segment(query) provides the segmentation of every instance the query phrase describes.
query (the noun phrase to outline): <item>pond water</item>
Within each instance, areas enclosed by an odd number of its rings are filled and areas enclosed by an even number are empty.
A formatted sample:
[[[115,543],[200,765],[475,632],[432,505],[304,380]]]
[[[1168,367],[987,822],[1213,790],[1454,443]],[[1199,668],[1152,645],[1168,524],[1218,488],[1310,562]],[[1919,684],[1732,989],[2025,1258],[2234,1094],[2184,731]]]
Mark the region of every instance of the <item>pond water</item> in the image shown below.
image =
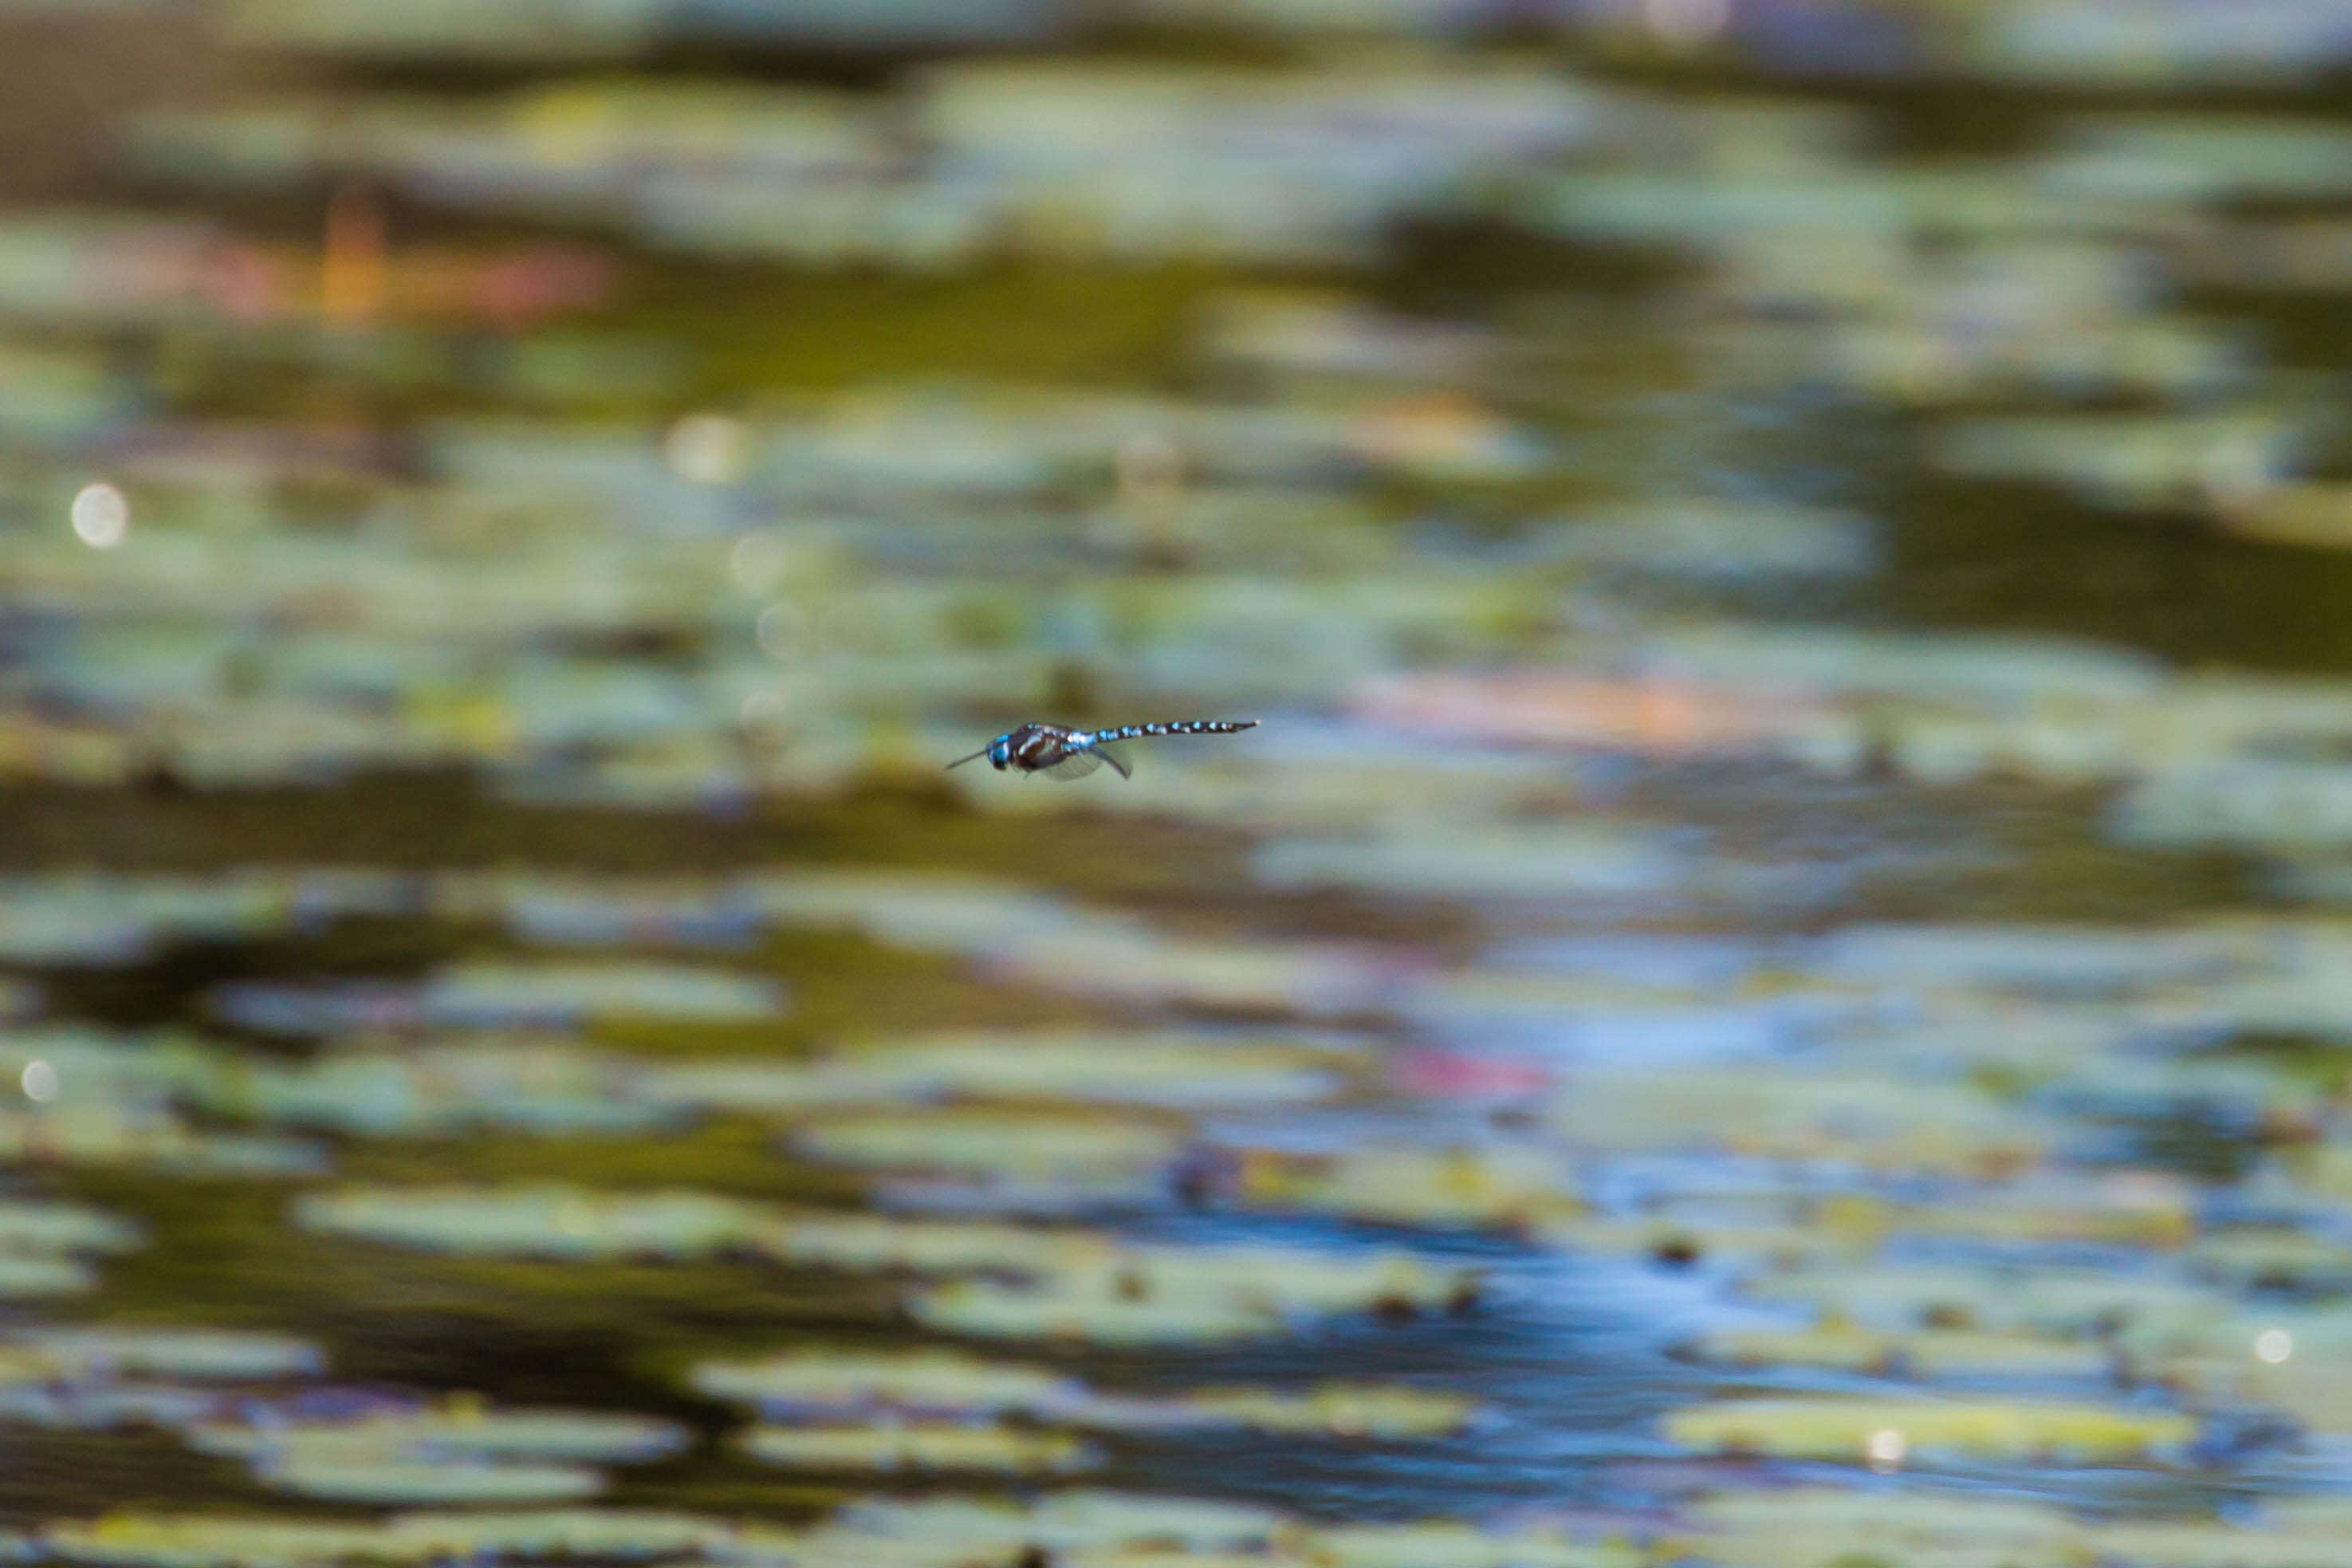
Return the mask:
[[[128,106],[81,208],[0,211],[5,532],[0,597],[0,1550],[32,1560],[171,1565],[567,1557],[787,1563],[2338,1563],[2352,1502],[2351,648],[2337,316],[2352,280],[2352,128],[2302,88],[2011,80],[2002,53],[1903,56],[1919,92],[1811,70],[1911,7],[1822,7],[1818,38],[1762,6],[1700,52],[1569,26],[1370,56],[1181,25],[972,56],[661,52],[642,78],[520,57],[384,65],[322,4],[299,64],[205,37],[222,77],[194,107]],[[1245,734],[1133,741],[1134,779],[940,768],[1024,719],[1090,724],[1255,717]]]

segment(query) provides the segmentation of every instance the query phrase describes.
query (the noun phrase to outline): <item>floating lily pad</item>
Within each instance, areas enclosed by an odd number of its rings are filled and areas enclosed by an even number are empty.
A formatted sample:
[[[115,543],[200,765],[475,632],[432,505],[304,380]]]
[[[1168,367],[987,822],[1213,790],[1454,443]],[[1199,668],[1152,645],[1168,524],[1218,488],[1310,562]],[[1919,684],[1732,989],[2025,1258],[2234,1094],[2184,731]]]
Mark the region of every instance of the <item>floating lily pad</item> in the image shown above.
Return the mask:
[[[784,1261],[863,1270],[903,1270],[926,1273],[991,1271],[1034,1274],[1106,1267],[1118,1255],[1108,1237],[1089,1231],[906,1219],[848,1214],[838,1216],[801,1215],[773,1220],[756,1229],[751,1240],[761,1253]]]
[[[1391,831],[1385,837],[1367,841],[1279,840],[1262,850],[1253,866],[1259,880],[1278,887],[1345,887],[1396,894],[1461,898],[1530,898],[1654,894],[1675,888],[1690,875],[1690,864],[1660,835],[1589,829],[1470,833],[1449,824],[1442,831]]]
[[[2343,1520],[2306,1515],[2293,1499],[2267,1515],[2242,1523],[2178,1518],[2143,1522],[2108,1522],[2084,1531],[2081,1550],[2106,1562],[2128,1563],[2136,1568],[2318,1568],[2341,1557]]]
[[[1055,1114],[960,1110],[926,1113],[878,1113],[831,1115],[802,1125],[790,1135],[794,1147],[812,1157],[859,1166],[900,1169],[1048,1176],[1070,1172],[1151,1169],[1171,1162],[1189,1138],[1185,1126],[1095,1113]]]
[[[0,1256],[0,1299],[35,1298],[79,1293],[94,1289],[99,1281],[95,1270],[70,1259],[20,1256]]]
[[[344,1420],[272,1419],[259,1424],[215,1424],[196,1428],[188,1435],[192,1445],[207,1451],[244,1458],[262,1464],[369,1451],[421,1457],[630,1462],[661,1457],[684,1448],[687,1435],[673,1424],[650,1417],[591,1411],[510,1410],[484,1406],[478,1400],[451,1399],[436,1409],[394,1414],[376,1412]]]
[[[217,1108],[266,1120],[337,1128],[368,1135],[415,1136],[457,1134],[481,1126],[554,1134],[628,1131],[657,1125],[671,1114],[630,1094],[624,1063],[563,1046],[491,1040],[413,1051],[340,1053],[298,1069],[257,1066],[225,1078],[204,1096]]]
[[[2079,1561],[2084,1547],[2084,1528],[2062,1511],[2030,1502],[1993,1497],[1940,1495],[1910,1490],[1899,1495],[1801,1487],[1790,1490],[1716,1494],[1690,1510],[1697,1532],[1683,1543],[1706,1561],[1757,1564],[1757,1568],[1828,1568],[1838,1562],[1895,1561],[1950,1567],[1993,1563],[2054,1567]]]
[[[1222,1343],[1282,1335],[1290,1328],[1283,1314],[1268,1304],[1220,1298],[1173,1300],[1129,1299],[1097,1289],[1066,1286],[1023,1289],[964,1281],[937,1288],[912,1298],[908,1307],[918,1322],[938,1330],[984,1338],[1083,1342],[1131,1346]]]
[[[38,1537],[41,1547],[64,1560],[138,1568],[296,1568],[324,1563],[371,1561],[423,1563],[455,1559],[532,1560],[604,1557],[637,1561],[734,1545],[738,1533],[728,1524],[688,1515],[624,1510],[554,1511],[521,1512],[486,1511],[405,1513],[380,1522],[308,1521],[220,1514],[153,1515],[127,1512],[48,1525]]]
[[[225,938],[258,934],[278,923],[287,915],[288,890],[267,880],[247,878],[125,877],[103,876],[14,877],[0,884],[0,956],[33,963],[105,964],[132,962],[166,939],[205,936]]]
[[[1375,1003],[1382,988],[1381,967],[1369,957],[1337,946],[1178,940],[1158,933],[1125,932],[1104,924],[1073,931],[1012,937],[984,955],[985,967],[1004,979],[1061,991],[1141,1004],[1181,1003],[1246,1013],[1342,1014]]]
[[[324,1355],[313,1342],[280,1334],[195,1328],[166,1329],[54,1328],[20,1331],[11,1338],[71,1375],[140,1374],[162,1376],[246,1381],[317,1375],[324,1366]]]
[[[1234,1197],[1244,1206],[1335,1213],[1369,1220],[1411,1225],[1530,1228],[1574,1215],[1581,1207],[1564,1162],[1547,1152],[1521,1145],[1431,1150],[1372,1146],[1302,1156],[1251,1148],[1241,1151]]]
[[[1439,1390],[1373,1384],[1326,1383],[1298,1393],[1251,1387],[1210,1388],[1170,1395],[1098,1393],[1078,1379],[1037,1367],[936,1352],[878,1353],[798,1351],[755,1362],[711,1362],[695,1365],[688,1380],[698,1392],[752,1406],[771,1416],[901,1413],[966,1417],[1020,1415],[1098,1431],[1145,1431],[1241,1428],[1286,1434],[1402,1440],[1459,1431],[1474,1418],[1478,1406],[1466,1396]]]
[[[1868,571],[1876,555],[1871,526],[1861,517],[1798,507],[1736,504],[1695,499],[1663,501],[1565,519],[1550,549],[1564,559],[1622,570],[1714,580],[1848,576]]]
[[[487,1026],[522,1024],[562,1027],[593,1018],[645,1017],[700,1021],[748,1021],[780,1017],[786,1008],[783,988],[778,982],[720,971],[640,964],[527,967],[478,963],[456,966],[436,975],[425,988],[419,1003],[425,1017],[438,1023]]]
[[[1069,928],[1079,923],[1079,914],[1061,901],[1017,883],[966,876],[869,870],[847,872],[805,871],[747,878],[739,884],[743,895],[769,918],[782,924],[852,928],[897,946],[929,951],[971,952],[1003,939],[1008,932]]]
[[[215,1012],[241,1027],[274,1033],[343,1033],[374,1029],[474,1028],[572,1029],[593,1019],[652,1019],[704,1022],[748,1022],[781,1017],[787,1009],[786,991],[779,981],[718,969],[647,963],[530,965],[478,962],[449,966],[420,985],[380,982],[241,983],[219,988],[211,998]]]
[[[1334,1053],[1274,1040],[1224,1040],[1193,1035],[1059,1031],[1041,1034],[967,1034],[886,1042],[835,1052],[813,1063],[687,1063],[648,1070],[646,1091],[661,1101],[732,1110],[798,1112],[815,1107],[946,1096],[1189,1106],[1276,1104],[1321,1099],[1339,1086]]]
[[[604,1479],[597,1470],[575,1466],[536,1464],[491,1464],[474,1461],[428,1462],[386,1458],[341,1459],[294,1453],[257,1466],[257,1478],[273,1489],[326,1500],[387,1505],[561,1502],[593,1497],[604,1490]]]
[[[804,1469],[934,1472],[970,1471],[1016,1474],[1066,1474],[1097,1468],[1103,1460],[1097,1450],[1069,1435],[1030,1431],[997,1426],[931,1422],[864,1427],[833,1426],[755,1426],[740,1437],[746,1452],[766,1463]]]
[[[316,1175],[327,1168],[326,1154],[319,1145],[294,1140],[197,1129],[182,1115],[173,1102],[205,1092],[223,1071],[219,1058],[181,1037],[120,1035],[79,1029],[24,1031],[0,1042],[0,1077],[24,1093],[19,1105],[0,1108],[0,1160],[131,1166],[193,1177],[278,1177]]]
[[[71,1204],[0,1200],[0,1251],[11,1253],[87,1253],[111,1254],[131,1251],[143,1245],[144,1234],[139,1227],[100,1210]]]
[[[1329,1046],[1261,1036],[1223,1037],[1181,1033],[1064,1031],[1020,1036],[958,1035],[864,1048],[843,1058],[844,1065],[883,1072],[911,1089],[982,1096],[1200,1106],[1283,1104],[1324,1099],[1340,1087],[1347,1057]]]
[[[705,947],[729,949],[749,946],[760,933],[761,911],[730,889],[701,886],[616,888],[609,884],[548,882],[502,887],[504,913],[509,927],[523,940],[559,946]]]
[[[2179,1448],[2197,1432],[2192,1417],[2167,1412],[2134,1412],[2092,1406],[1929,1399],[1741,1399],[1692,1406],[1665,1417],[1665,1435],[1683,1447],[1709,1451],[1898,1463],[1907,1455],[1962,1454],[2017,1460],[2050,1455],[2072,1462],[2145,1457]]]
[[[699,1393],[770,1410],[851,1411],[876,1408],[921,1412],[982,1414],[1044,1411],[1073,1403],[1086,1396],[1083,1383],[1037,1367],[934,1352],[877,1353],[797,1351],[753,1362],[705,1362],[692,1368],[688,1384]]]
[[[226,1516],[149,1516],[118,1513],[92,1521],[51,1524],[41,1532],[41,1546],[66,1561],[140,1568],[300,1568],[304,1565],[362,1559],[380,1552],[390,1557],[382,1530],[374,1525]]]
[[[1264,1549],[1283,1520],[1273,1511],[1235,1503],[1113,1492],[1080,1490],[1051,1494],[1025,1511],[998,1504],[951,1500],[855,1504],[836,1514],[834,1527],[887,1541],[958,1542],[968,1550],[1034,1543],[1057,1551],[1129,1544],[1188,1550]]]
[[[1749,1292],[1766,1299],[1804,1301],[1826,1315],[1874,1328],[1902,1332],[1936,1323],[2067,1336],[2200,1324],[2227,1318],[2231,1302],[2217,1292],[2150,1273],[2050,1268],[2007,1269],[1881,1263],[1759,1277],[1746,1283]]]
[[[2110,1243],[2169,1248],[2180,1247],[2194,1235],[2197,1224],[2195,1188],[2184,1180],[2157,1173],[2118,1173],[2104,1178],[2081,1179],[2053,1173],[1986,1187],[1939,1203],[1899,1206],[1889,1214],[1895,1230],[2000,1241]]]
[[[1925,1376],[2053,1376],[2082,1379],[2104,1377],[2114,1370],[2114,1353],[2097,1343],[1955,1330],[1925,1329],[1905,1333],[1889,1333],[1829,1323],[1804,1330],[1727,1330],[1711,1333],[1701,1342],[1702,1353],[1711,1359],[1748,1365],[1801,1364],[1881,1374]]]
[[[1121,1344],[1215,1343],[1285,1334],[1298,1320],[1328,1314],[1371,1311],[1392,1317],[1442,1312],[1475,1299],[1475,1278],[1469,1270],[1436,1269],[1401,1255],[1348,1258],[1271,1249],[1164,1249],[1130,1252],[1103,1267],[1043,1277],[1027,1287],[966,1281],[919,1292],[908,1303],[918,1320],[942,1330],[992,1338],[1068,1339]]]
[[[1581,1543],[1552,1531],[1489,1531],[1456,1522],[1318,1528],[1307,1538],[1305,1560],[1340,1568],[1637,1568],[1646,1554],[1626,1542]]]
[[[506,1512],[415,1513],[394,1516],[385,1530],[397,1555],[426,1559],[481,1556],[522,1558],[572,1557],[654,1558],[719,1549],[730,1543],[736,1532],[727,1523],[688,1514],[619,1509]]]
[[[1572,1147],[1623,1151],[1708,1148],[1773,1158],[1853,1162],[1881,1168],[2001,1176],[2035,1166],[2046,1156],[2057,1136],[2048,1119],[2021,1111],[1969,1085],[1871,1073],[1834,1074],[1757,1066],[1581,1075],[1562,1086],[1552,1100],[1551,1123]]]
[[[35,1357],[0,1367],[0,1418],[60,1430],[107,1431],[148,1427],[184,1428],[217,1416],[230,1399],[226,1392],[218,1388],[172,1384],[115,1383],[100,1378],[73,1382],[57,1367]]]
[[[292,1217],[304,1228],[459,1254],[542,1256],[559,1258],[700,1258],[744,1245],[768,1217],[758,1207],[707,1194],[683,1192],[613,1196],[558,1186],[499,1188],[362,1188],[311,1195],[297,1201]]]

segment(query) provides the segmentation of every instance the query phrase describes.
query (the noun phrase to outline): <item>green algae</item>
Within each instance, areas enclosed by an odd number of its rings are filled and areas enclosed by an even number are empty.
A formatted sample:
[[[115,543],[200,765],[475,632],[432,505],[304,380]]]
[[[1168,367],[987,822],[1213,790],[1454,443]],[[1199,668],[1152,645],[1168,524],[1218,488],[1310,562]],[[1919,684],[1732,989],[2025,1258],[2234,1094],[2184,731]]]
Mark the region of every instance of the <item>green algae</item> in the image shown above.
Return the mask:
[[[951,377],[1129,385],[1154,379],[1171,356],[1201,301],[1231,282],[1232,275],[1216,268],[1177,267],[1125,270],[1028,266],[941,277],[689,267],[669,269],[640,293],[628,314],[632,326],[692,345],[706,397],[719,399],[848,387],[904,379]]]
[[[815,1165],[778,1158],[771,1124],[747,1117],[718,1117],[672,1135],[656,1137],[491,1138],[403,1143],[377,1140],[351,1143],[340,1154],[341,1174],[358,1183],[415,1184],[453,1181],[488,1184],[527,1179],[610,1188],[693,1187],[748,1197],[820,1204],[852,1204],[864,1194],[858,1177]]]
[[[895,1310],[893,1292],[877,1285],[750,1264],[668,1265],[551,1262],[404,1256],[396,1268],[367,1244],[309,1236],[284,1226],[282,1200],[252,1190],[77,1174],[71,1186],[144,1219],[160,1239],[110,1271],[86,1308],[111,1324],[205,1322],[216,1325],[311,1333],[329,1345],[331,1365],[340,1376],[413,1378],[461,1351],[466,1361],[499,1347],[599,1343],[646,1354],[711,1333],[772,1332],[779,1323],[835,1327],[890,1322]]]
[[[740,815],[709,819],[577,807],[523,807],[494,799],[461,770],[364,776],[330,789],[248,788],[191,791],[168,786],[101,789],[19,784],[9,788],[12,831],[0,848],[0,866],[198,871],[268,864],[313,864],[408,870],[514,867],[626,874],[720,874],[791,864],[937,868],[945,864],[1091,896],[1216,891],[1241,873],[1240,837],[1184,824],[1075,817],[1029,825],[967,811],[943,784],[877,785],[835,803],[778,798]]]

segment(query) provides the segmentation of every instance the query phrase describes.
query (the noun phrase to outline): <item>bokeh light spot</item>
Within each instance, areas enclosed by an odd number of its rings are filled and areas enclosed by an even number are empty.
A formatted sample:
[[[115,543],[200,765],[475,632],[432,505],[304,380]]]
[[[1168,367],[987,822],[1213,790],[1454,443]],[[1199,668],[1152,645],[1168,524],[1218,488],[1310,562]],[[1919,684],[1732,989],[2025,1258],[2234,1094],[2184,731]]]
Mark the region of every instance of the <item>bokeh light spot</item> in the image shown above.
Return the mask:
[[[672,427],[665,442],[665,455],[674,472],[689,483],[715,486],[734,484],[742,478],[748,457],[747,435],[740,423],[724,415],[697,414],[680,418]]]
[[[59,1079],[56,1071],[47,1061],[37,1059],[26,1063],[20,1074],[20,1086],[26,1098],[37,1103],[46,1103],[54,1100],[59,1092]]]
[[[121,490],[110,484],[100,482],[86,486],[74,496],[69,510],[70,526],[79,540],[95,549],[111,549],[122,543],[129,530],[130,512],[128,502]]]

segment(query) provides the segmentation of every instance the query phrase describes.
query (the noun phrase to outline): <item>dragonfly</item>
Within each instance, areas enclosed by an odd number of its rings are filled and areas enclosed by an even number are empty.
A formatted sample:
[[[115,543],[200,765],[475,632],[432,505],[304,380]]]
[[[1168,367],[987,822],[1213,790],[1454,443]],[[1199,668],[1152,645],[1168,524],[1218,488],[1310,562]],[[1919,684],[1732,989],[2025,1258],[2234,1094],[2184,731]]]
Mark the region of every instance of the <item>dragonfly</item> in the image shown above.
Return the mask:
[[[1131,767],[1119,754],[1108,748],[1119,742],[1140,737],[1179,735],[1237,733],[1255,727],[1259,721],[1196,720],[1131,725],[1090,731],[1042,723],[1028,723],[995,738],[988,746],[946,765],[949,770],[984,757],[999,771],[1009,769],[1066,780],[1084,778],[1107,763],[1123,778],[1131,778]]]

